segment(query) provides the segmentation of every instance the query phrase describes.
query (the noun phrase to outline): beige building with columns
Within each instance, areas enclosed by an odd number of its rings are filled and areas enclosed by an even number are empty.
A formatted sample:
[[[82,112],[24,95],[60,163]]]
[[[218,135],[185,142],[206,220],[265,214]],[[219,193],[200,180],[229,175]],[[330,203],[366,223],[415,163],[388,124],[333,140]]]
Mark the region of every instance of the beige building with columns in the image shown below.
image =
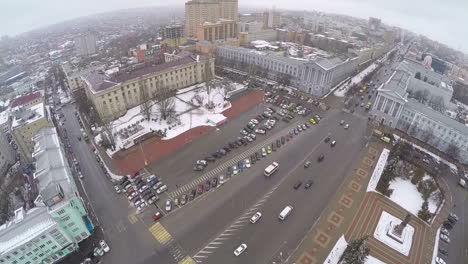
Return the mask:
[[[210,69],[205,69],[208,58],[203,56],[195,55],[188,52],[183,52],[182,56],[165,54],[173,59],[166,58],[166,63],[150,66],[129,71],[125,71],[119,72],[111,76],[97,72],[93,72],[83,78],[86,94],[89,99],[93,104],[100,118],[105,121],[112,120],[126,113],[127,110],[141,104],[143,100],[143,89],[145,89],[149,97],[154,98],[162,87],[168,87],[172,90],[175,90],[193,85],[204,81],[205,70],[210,70],[214,77],[214,58],[210,59],[209,64]]]
[[[237,22],[238,20],[238,0],[191,0],[185,3],[185,32],[186,36],[191,37],[195,37],[197,34],[197,26],[207,22],[215,23],[221,19],[233,20]]]
[[[209,22],[205,22],[197,26],[197,32],[196,36],[198,41],[209,41],[226,40],[232,38],[238,38],[238,26],[237,22],[233,20],[228,20],[222,19],[214,23]]]

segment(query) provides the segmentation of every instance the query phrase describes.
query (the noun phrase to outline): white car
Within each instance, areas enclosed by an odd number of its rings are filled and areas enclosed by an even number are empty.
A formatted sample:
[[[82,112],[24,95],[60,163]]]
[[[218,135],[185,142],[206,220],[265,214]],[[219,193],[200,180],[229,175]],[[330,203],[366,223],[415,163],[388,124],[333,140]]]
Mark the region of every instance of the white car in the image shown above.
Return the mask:
[[[100,248],[96,247],[94,250],[94,255],[95,257],[99,256],[103,256],[104,255],[104,251]]]
[[[168,190],[168,189],[167,185],[162,185],[162,186],[158,188],[156,192],[158,193],[156,194],[160,194]]]
[[[436,264],[446,264],[446,263],[442,258],[438,257],[437,256],[435,260]]]
[[[448,236],[443,234],[440,234],[440,239],[447,243],[450,243],[450,240]]]
[[[442,228],[441,231],[441,233],[447,236],[451,235],[450,234],[449,232],[446,228]]]
[[[118,185],[114,185],[114,190],[115,188],[116,193],[119,193],[117,194],[121,193],[121,189]]]
[[[267,154],[265,148],[262,148],[262,157],[266,157]]]
[[[79,173],[79,178],[82,179],[84,178],[83,174],[81,172],[77,172]]]
[[[172,205],[171,200],[167,200],[165,206],[165,208],[166,212],[170,212],[172,208]]]
[[[142,193],[149,188],[147,185],[143,185],[138,191],[140,193]]]
[[[261,218],[262,214],[259,212],[257,212],[251,217],[250,221],[253,225],[255,223]]]
[[[244,243],[243,243],[234,251],[234,255],[237,256],[241,255],[247,248],[247,245]]]
[[[238,167],[237,169],[237,165],[233,165],[232,170],[234,175],[238,174],[239,172]]]
[[[196,163],[196,165],[200,165],[205,166],[207,165],[207,161],[205,160],[197,160]]]
[[[349,124],[345,124],[344,127],[344,129],[348,129],[349,128]]]
[[[133,192],[128,196],[128,200],[132,200],[136,195],[137,197],[137,192]]]
[[[459,182],[458,183],[461,187],[466,188],[467,186],[466,181],[465,180],[460,178]]]
[[[253,119],[249,122],[251,122],[256,125],[260,122],[257,121],[259,120]]]
[[[99,243],[101,247],[102,250],[106,253],[108,253],[110,250],[110,248],[104,240],[101,240]]]
[[[246,168],[250,168],[251,166],[250,160],[249,159],[245,159],[244,165]]]

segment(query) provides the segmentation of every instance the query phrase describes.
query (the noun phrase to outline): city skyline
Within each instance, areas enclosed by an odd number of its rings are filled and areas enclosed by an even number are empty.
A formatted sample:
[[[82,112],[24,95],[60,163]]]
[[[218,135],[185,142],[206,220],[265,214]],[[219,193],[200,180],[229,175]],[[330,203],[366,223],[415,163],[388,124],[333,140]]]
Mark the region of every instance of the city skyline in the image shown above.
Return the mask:
[[[312,0],[305,3],[299,0],[282,1],[276,0],[271,1],[261,0],[256,1],[254,5],[244,0],[240,0],[239,5],[241,10],[248,7],[269,8],[274,5],[279,9],[331,12],[364,18],[373,17],[381,18],[385,24],[401,27],[421,34],[468,54],[468,29],[463,26],[463,10],[468,9],[468,4],[458,0],[450,0],[443,2],[430,0],[426,1],[419,0],[408,2],[397,0],[390,3],[380,0],[376,1],[360,0],[345,1],[341,0],[327,1]],[[106,12],[110,12],[124,9],[151,6],[166,5],[162,2],[147,0],[126,1],[122,0],[112,1],[112,3],[106,1],[92,2],[88,0],[80,1],[70,1],[65,2],[54,0],[47,0],[40,2],[42,3],[28,0],[20,2],[11,2],[3,3],[4,13],[0,20],[0,35],[15,36],[19,34],[75,18]],[[185,0],[174,0],[169,7],[178,7],[183,11]],[[11,21],[16,22],[11,27]]]

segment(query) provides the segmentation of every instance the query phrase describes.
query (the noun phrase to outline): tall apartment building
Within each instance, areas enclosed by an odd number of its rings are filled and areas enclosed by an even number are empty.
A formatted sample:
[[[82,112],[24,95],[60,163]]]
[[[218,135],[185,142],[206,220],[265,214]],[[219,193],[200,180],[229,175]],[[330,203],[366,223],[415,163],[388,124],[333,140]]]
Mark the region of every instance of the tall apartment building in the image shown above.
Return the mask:
[[[184,35],[183,30],[183,26],[179,24],[171,24],[173,25],[166,26],[163,30],[163,34],[164,42],[170,47],[178,47],[185,44],[187,41]]]
[[[56,263],[79,248],[78,243],[89,237],[94,228],[89,218],[82,198],[78,195],[78,191],[63,149],[55,128],[42,128],[34,137],[35,146],[33,155],[36,161],[36,171],[34,175],[34,180],[38,186],[39,194],[35,201],[36,207],[28,211],[21,208],[15,211],[14,218],[0,227],[0,263],[9,264],[17,264]]]
[[[278,27],[281,23],[281,14],[275,10],[275,8],[269,10],[264,12],[263,17],[264,28],[274,28]]]
[[[90,33],[85,33],[75,38],[74,41],[77,55],[80,56],[86,56],[94,54],[97,52],[96,45],[96,37],[94,34]]]
[[[191,0],[185,3],[185,32],[186,36],[191,37],[195,37],[197,32],[197,26],[207,22],[215,23],[221,19],[233,20],[237,22],[238,20],[238,0]]]
[[[34,149],[34,145],[32,139],[35,134],[42,128],[47,127],[52,127],[53,125],[48,109],[47,110],[43,102],[29,106],[19,106],[13,109],[11,113],[12,117],[11,132],[18,147],[17,151],[20,155],[21,160],[26,163],[32,163],[32,153]]]
[[[168,87],[173,90],[182,88],[203,82],[205,74],[205,70],[211,70],[214,76],[214,58],[210,59],[210,69],[205,69],[206,62],[207,58],[203,56],[197,56],[187,52],[182,52],[184,55],[159,65],[151,65],[127,71],[122,71],[112,75],[108,75],[96,72],[91,73],[84,77],[86,95],[94,105],[97,112],[102,120],[112,120],[122,115],[129,109],[142,103],[142,90],[146,89],[145,93],[152,97],[156,96],[162,87]]]
[[[277,81],[282,78],[288,78],[290,81],[290,86],[294,87],[304,92],[317,96],[322,96],[326,94],[336,85],[352,74],[356,70],[358,61],[357,57],[350,57],[345,55],[330,57],[323,57],[310,60],[299,60],[271,52],[259,51],[241,47],[231,46],[222,46],[217,48],[217,61],[223,64],[230,64],[230,66],[236,66],[240,70],[244,70],[251,65],[256,65],[257,71],[265,73],[267,78]]]
[[[232,38],[238,38],[239,33],[237,21],[221,19],[214,23],[209,22],[205,22],[197,26],[197,32],[196,36],[198,41],[209,41],[226,40]]]

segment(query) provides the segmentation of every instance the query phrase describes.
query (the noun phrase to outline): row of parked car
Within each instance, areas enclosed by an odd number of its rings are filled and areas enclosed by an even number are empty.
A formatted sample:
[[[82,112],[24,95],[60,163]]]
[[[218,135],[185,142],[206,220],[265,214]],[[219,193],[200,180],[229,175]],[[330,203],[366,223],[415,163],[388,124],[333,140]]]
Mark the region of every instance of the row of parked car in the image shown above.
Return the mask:
[[[450,234],[449,229],[452,229],[454,225],[458,222],[459,219],[457,215],[453,213],[450,213],[448,217],[444,222],[439,235],[441,241],[445,242],[440,244],[439,245],[438,250],[439,254],[444,256],[448,256],[448,246],[450,242],[450,237],[449,239]],[[446,261],[441,257],[436,257],[435,261],[436,263],[437,264],[446,264]]]
[[[224,146],[210,155],[208,155],[203,158],[196,161],[193,168],[194,171],[202,171],[208,166],[209,162],[214,162],[219,159],[227,155],[230,151],[246,145],[256,140],[258,134],[264,135],[276,125],[277,117],[273,115],[276,111],[275,109],[271,108],[267,108],[264,113],[261,114],[250,120],[243,129],[239,130],[241,135],[234,140],[229,142]]]
[[[168,190],[167,185],[163,184],[155,175],[151,175],[145,178],[140,175],[137,175],[133,178],[129,178],[124,176],[118,184],[114,185],[114,188],[117,193],[125,193],[129,201],[138,209],[142,210],[150,204],[154,204],[159,199],[158,195]]]

